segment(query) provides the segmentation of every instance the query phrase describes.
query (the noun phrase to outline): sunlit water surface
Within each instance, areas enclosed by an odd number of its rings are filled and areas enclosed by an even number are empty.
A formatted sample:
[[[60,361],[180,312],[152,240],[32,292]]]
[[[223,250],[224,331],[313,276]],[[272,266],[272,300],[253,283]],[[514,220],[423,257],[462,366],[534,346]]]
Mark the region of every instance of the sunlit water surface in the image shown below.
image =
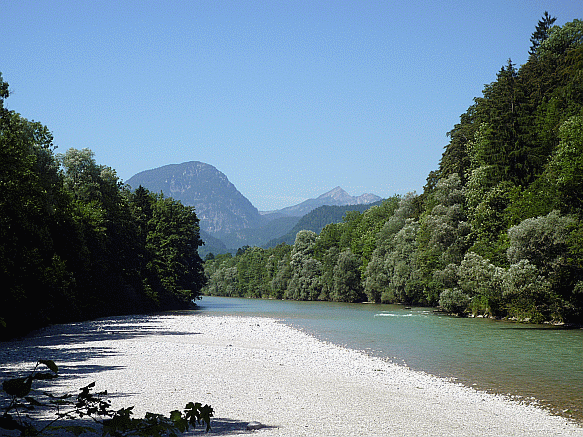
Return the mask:
[[[535,401],[557,413],[583,422],[583,329],[564,329],[543,325],[530,325],[484,319],[456,318],[433,312],[431,308],[414,307],[410,308],[394,305],[350,304],[323,302],[303,302],[214,297],[204,297],[198,304],[202,313],[217,315],[233,315],[271,317],[302,330],[320,339],[368,353],[408,367],[442,377],[452,378],[461,383],[491,392],[515,396],[527,401]]]

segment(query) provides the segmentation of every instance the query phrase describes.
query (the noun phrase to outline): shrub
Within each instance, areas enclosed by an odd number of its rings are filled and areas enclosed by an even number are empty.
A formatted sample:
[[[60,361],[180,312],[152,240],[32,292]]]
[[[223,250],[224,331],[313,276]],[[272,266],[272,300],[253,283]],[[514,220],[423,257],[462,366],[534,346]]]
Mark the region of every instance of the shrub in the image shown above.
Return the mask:
[[[469,304],[471,300],[470,297],[458,288],[444,290],[440,295],[439,304],[443,309],[449,313],[461,315],[467,311]]]

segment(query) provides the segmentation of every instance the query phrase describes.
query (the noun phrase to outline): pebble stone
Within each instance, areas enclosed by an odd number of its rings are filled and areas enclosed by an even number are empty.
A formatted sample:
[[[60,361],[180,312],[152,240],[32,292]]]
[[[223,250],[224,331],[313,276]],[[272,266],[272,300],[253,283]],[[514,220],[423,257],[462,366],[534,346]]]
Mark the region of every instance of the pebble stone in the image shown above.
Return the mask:
[[[59,393],[67,391],[75,394],[80,387],[96,381],[95,391],[107,390],[114,408],[133,406],[137,417],[149,412],[165,414],[192,401],[212,405],[215,411],[211,434],[224,435],[253,434],[261,437],[276,436],[433,436],[497,436],[583,437],[582,427],[543,409],[498,395],[489,394],[348,349],[318,340],[308,334],[269,318],[173,314],[159,316],[109,319],[47,328],[36,335],[18,341],[3,343],[0,353],[0,379],[18,370],[30,369],[39,357],[53,359],[60,367],[61,376],[55,389]],[[203,434],[201,427],[187,435]]]

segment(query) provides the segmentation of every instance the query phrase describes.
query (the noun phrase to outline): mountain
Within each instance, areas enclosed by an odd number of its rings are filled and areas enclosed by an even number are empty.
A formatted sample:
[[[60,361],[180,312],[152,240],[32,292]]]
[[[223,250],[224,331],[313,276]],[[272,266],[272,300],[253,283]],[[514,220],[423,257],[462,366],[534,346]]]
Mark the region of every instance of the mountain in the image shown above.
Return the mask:
[[[196,161],[192,161],[179,164],[172,164],[141,172],[131,177],[127,182],[133,189],[141,186],[153,192],[161,192],[166,196],[180,201],[185,205],[194,206],[199,219],[201,230],[211,233],[222,232],[233,232],[241,229],[261,227],[266,221],[248,199],[243,196],[228,179],[224,174],[211,165]]]
[[[209,253],[217,254],[221,254],[226,253],[230,251],[222,240],[221,240],[202,230],[201,229],[200,234],[201,239],[205,244],[197,249],[200,257],[204,259]]]
[[[317,198],[309,199],[297,205],[288,207],[275,211],[262,213],[266,218],[270,219],[275,217],[290,216],[301,217],[307,214],[317,208],[323,206],[365,205],[382,200],[382,198],[373,194],[367,193],[357,196],[351,196],[339,186],[330,191],[321,195]]]
[[[301,218],[299,217],[280,217],[269,221],[264,225],[258,228],[252,228],[242,229],[230,232],[218,232],[211,235],[220,240],[232,251],[244,246],[255,246],[260,247],[264,246],[271,240],[276,237],[287,234]],[[203,238],[206,247],[207,242]],[[224,252],[212,252],[215,254]]]
[[[340,223],[347,212],[352,211],[357,211],[362,213],[373,206],[379,205],[384,201],[380,200],[375,202],[367,204],[359,204],[336,206],[332,206],[326,205],[318,207],[307,214],[301,217],[294,227],[288,232],[280,237],[275,238],[269,241],[264,247],[267,248],[274,247],[281,243],[293,244],[297,233],[301,230],[310,230],[319,234],[326,225],[333,223]]]
[[[203,256],[210,252],[217,253],[233,252],[246,245],[253,246],[264,246],[275,241],[293,241],[297,232],[295,228],[321,230],[325,224],[340,221],[345,212],[354,208],[348,208],[347,205],[362,206],[366,209],[372,203],[382,199],[372,194],[352,196],[338,186],[314,199],[309,199],[297,205],[266,213],[260,213],[245,196],[241,194],[225,175],[213,166],[199,161],[191,161],[178,164],[172,164],[141,172],[131,177],[126,183],[133,189],[142,186],[152,192],[161,193],[180,201],[185,205],[193,206],[200,221],[201,237],[206,245],[198,251]],[[298,223],[302,217],[322,206],[341,207],[328,217],[329,209],[307,218],[308,222]]]

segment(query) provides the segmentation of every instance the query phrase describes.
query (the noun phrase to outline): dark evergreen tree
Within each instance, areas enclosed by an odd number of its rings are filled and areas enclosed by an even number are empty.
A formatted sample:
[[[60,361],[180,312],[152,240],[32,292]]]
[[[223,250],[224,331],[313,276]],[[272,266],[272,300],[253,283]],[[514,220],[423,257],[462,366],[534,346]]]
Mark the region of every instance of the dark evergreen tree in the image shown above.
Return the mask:
[[[556,20],[556,17],[551,17],[547,11],[545,11],[543,17],[539,21],[534,32],[531,37],[531,46],[529,50],[529,55],[536,55],[538,49],[542,42],[548,38],[550,29]]]
[[[456,124],[452,130],[446,134],[450,139],[449,143],[446,147],[439,164],[439,177],[446,178],[453,174],[457,174],[465,185],[467,175],[470,164],[467,147],[470,142],[474,140],[475,135],[478,125],[475,121],[475,105],[472,105],[460,118],[460,123]]]

